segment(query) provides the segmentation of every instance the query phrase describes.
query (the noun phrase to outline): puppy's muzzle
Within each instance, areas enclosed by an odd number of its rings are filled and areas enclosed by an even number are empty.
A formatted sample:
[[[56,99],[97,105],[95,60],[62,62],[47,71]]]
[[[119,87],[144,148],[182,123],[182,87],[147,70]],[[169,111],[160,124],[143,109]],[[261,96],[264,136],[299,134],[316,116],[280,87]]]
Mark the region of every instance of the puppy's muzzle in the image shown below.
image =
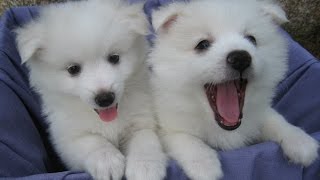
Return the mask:
[[[240,74],[244,71],[249,67],[250,67],[252,59],[251,55],[246,51],[242,50],[237,50],[230,52],[227,57],[227,62],[233,69],[238,71]]]
[[[94,99],[96,104],[100,107],[107,107],[109,106],[114,102],[115,98],[115,93],[113,92],[100,92],[100,93],[96,95],[95,99]]]

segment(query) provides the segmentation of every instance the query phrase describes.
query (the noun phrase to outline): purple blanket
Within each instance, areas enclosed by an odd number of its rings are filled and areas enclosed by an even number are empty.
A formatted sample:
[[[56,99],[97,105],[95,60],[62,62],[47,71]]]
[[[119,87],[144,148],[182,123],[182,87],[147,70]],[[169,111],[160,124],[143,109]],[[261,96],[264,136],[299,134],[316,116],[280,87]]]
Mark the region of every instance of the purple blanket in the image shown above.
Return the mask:
[[[25,7],[8,10],[2,17],[0,23],[0,177],[24,179],[90,179],[89,175],[83,172],[78,172],[68,171],[61,165],[50,144],[47,138],[45,121],[40,112],[40,102],[38,96],[30,89],[27,78],[28,71],[25,67],[20,65],[20,58],[15,45],[15,36],[12,30],[18,26],[37,16],[37,8]],[[290,68],[286,78],[278,85],[277,95],[274,100],[274,108],[284,115],[289,122],[300,127],[320,141],[320,98],[319,94],[320,90],[320,62],[293,40],[285,33],[283,33],[289,43]],[[299,180],[304,179],[309,180],[320,179],[320,159],[307,168],[291,164],[283,157],[281,148],[277,144],[270,142],[267,142],[231,151],[219,152],[224,173],[224,180],[253,180],[282,179]],[[170,161],[167,171],[167,179],[176,180],[188,179],[174,161]],[[152,8],[171,2],[173,0],[149,0],[145,7],[146,12],[150,13]]]

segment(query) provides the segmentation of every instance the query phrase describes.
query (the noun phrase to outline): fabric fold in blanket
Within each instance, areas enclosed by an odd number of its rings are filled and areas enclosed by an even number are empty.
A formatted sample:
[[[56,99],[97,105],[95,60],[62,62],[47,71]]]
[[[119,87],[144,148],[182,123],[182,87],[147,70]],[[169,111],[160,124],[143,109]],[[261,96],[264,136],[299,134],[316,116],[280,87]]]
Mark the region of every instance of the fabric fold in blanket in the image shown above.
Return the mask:
[[[82,172],[66,171],[60,164],[49,142],[46,130],[45,118],[41,114],[40,101],[37,95],[29,86],[27,77],[28,72],[25,66],[21,65],[20,58],[15,45],[15,36],[13,29],[24,24],[37,16],[39,7],[23,7],[9,10],[2,16],[0,23],[0,177],[20,179],[72,179],[83,180],[91,178],[89,174]],[[320,62],[298,44],[291,39],[289,35],[283,32],[289,44],[289,70],[285,79],[279,84],[273,107],[287,118],[289,122],[302,128],[318,140],[320,140],[320,99],[319,95],[320,89]],[[272,142],[265,142],[234,150],[219,152],[224,174],[224,180],[268,180],[272,179],[309,180],[320,179],[320,159],[305,169],[299,165],[290,164],[283,155],[280,147]],[[173,180],[186,180],[186,176],[175,162],[171,160],[168,166],[166,179]],[[171,0],[148,0],[145,9],[148,15],[157,7],[173,1]]]

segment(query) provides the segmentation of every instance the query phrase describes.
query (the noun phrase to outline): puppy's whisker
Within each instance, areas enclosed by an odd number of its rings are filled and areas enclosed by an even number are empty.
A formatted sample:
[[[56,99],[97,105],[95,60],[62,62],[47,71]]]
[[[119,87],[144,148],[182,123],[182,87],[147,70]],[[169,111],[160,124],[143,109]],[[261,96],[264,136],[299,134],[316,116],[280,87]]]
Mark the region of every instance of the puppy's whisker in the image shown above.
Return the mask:
[[[98,92],[96,92],[90,89],[86,88],[83,89],[85,90],[91,94],[94,95]]]

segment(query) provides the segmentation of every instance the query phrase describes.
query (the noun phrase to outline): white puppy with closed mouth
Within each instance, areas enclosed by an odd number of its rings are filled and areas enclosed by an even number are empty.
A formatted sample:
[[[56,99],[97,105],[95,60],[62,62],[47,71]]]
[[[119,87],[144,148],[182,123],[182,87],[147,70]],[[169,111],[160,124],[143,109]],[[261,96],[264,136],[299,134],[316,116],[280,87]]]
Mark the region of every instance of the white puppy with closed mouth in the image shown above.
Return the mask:
[[[141,4],[130,5],[119,1],[96,1],[92,0],[49,5],[43,8],[38,18],[21,28],[17,29],[17,43],[22,62],[26,64],[30,70],[30,83],[41,96],[43,103],[43,112],[47,117],[51,139],[57,152],[68,167],[73,170],[84,170],[90,173],[94,179],[103,180],[120,180],[125,173],[128,180],[160,180],[165,176],[166,168],[166,157],[162,150],[160,142],[155,132],[155,119],[150,107],[150,96],[147,71],[145,64],[147,48],[144,36],[147,31],[147,27]]]
[[[244,146],[259,140],[271,140],[280,144],[286,156],[293,162],[308,166],[317,158],[318,143],[302,130],[290,124],[277,112],[270,107],[275,87],[284,76],[287,69],[287,46],[283,37],[279,34],[277,25],[287,21],[284,11],[276,4],[270,1],[242,0],[205,0],[186,3],[172,3],[153,12],[152,23],[156,36],[150,57],[149,62],[154,72],[151,77],[155,107],[159,121],[160,129],[160,137],[166,152],[178,162],[189,177],[194,180],[210,180],[222,178],[223,174],[218,156],[215,149],[227,150]]]

